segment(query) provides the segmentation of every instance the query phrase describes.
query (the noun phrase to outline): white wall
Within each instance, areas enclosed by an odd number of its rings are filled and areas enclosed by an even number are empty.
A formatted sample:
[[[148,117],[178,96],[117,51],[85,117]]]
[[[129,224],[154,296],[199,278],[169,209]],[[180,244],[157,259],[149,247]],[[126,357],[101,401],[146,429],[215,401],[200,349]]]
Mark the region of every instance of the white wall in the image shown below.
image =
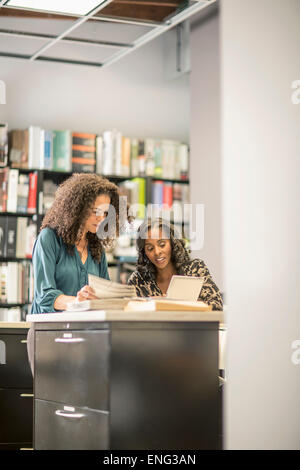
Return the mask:
[[[164,62],[164,38],[160,37],[149,44],[130,54],[106,69],[73,65],[40,62],[32,63],[21,60],[0,58],[0,80],[5,80],[7,87],[7,104],[0,107],[0,120],[8,122],[10,128],[25,127],[31,124],[40,125],[46,128],[70,129],[80,131],[100,132],[115,127],[128,136],[173,138],[189,141],[189,80],[188,75],[168,82],[165,77]],[[8,40],[5,36],[0,36],[0,50],[28,53],[25,42],[30,40],[22,38],[21,43],[12,38]],[[23,20],[21,24],[13,20],[15,29],[29,30],[28,24]],[[39,29],[48,32],[50,22],[46,20],[44,28],[39,25]],[[98,24],[94,27],[106,32],[107,25]],[[115,42],[123,39],[114,35]],[[95,60],[95,48],[91,49]],[[6,18],[5,27],[10,27]],[[56,26],[57,32],[63,28]],[[79,50],[82,55],[83,51],[79,46]]]
[[[219,288],[223,290],[222,267],[222,229],[221,190],[221,140],[220,117],[220,70],[219,35],[219,22],[218,11],[210,12],[209,17],[201,17],[197,20],[193,19],[191,30],[191,118],[190,139],[191,153],[190,168],[191,190],[191,203],[196,204],[204,204],[204,244],[201,250],[193,250],[193,255],[201,258],[205,261]]]
[[[242,449],[273,449],[300,448],[300,408],[299,404],[300,366],[292,363],[292,342],[300,337],[300,184],[300,106],[291,103],[291,82],[300,78],[299,39],[300,0],[224,0],[221,5],[221,14],[223,134],[224,220],[225,287],[228,304],[228,351],[227,364],[228,380],[226,398],[226,434],[227,448]]]

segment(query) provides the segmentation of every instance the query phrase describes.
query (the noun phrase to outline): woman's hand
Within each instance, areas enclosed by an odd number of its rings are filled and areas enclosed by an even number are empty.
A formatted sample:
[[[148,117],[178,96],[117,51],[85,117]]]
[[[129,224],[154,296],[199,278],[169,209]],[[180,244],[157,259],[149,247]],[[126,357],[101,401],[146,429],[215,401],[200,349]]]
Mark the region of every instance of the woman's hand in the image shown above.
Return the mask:
[[[82,301],[87,300],[97,299],[98,298],[95,294],[95,293],[94,289],[87,285],[85,285],[81,290],[77,292],[77,294],[76,301],[78,302]]]

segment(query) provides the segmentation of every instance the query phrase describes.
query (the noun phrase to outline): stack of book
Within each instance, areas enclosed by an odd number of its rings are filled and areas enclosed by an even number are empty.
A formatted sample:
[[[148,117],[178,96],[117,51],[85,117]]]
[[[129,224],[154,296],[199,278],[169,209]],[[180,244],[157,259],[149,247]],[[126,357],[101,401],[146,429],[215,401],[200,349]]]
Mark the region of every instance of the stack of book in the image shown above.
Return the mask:
[[[97,165],[96,169],[97,173],[105,175],[130,176],[130,138],[122,136],[121,132],[114,129],[115,130],[108,130],[103,132],[102,136],[98,136],[96,150],[97,154],[96,157]]]
[[[72,135],[72,172],[95,172],[96,164],[96,135],[94,134],[77,133],[73,132]]]
[[[0,263],[0,303],[3,304],[20,304],[31,303],[33,298],[33,271],[32,264],[25,261],[26,262],[4,262]]]
[[[140,219],[144,219],[146,212],[145,213],[146,207],[146,193],[145,178],[134,178],[130,180],[126,180],[118,185],[119,187],[121,197],[125,195],[127,203],[130,207],[131,214],[136,218]]]
[[[188,146],[178,141],[150,139],[141,139],[124,137],[118,130],[112,131],[105,131],[101,137],[97,137],[96,155],[97,165],[97,173],[107,175],[134,176],[132,177],[145,176],[152,176],[170,179],[188,180]]]
[[[168,179],[188,180],[188,148],[187,144],[174,140],[129,138],[116,129],[104,131],[101,135],[73,132],[69,130],[46,130],[38,126],[31,126],[24,130],[16,129],[9,132],[9,158],[12,168],[43,169],[66,172],[74,171],[93,172],[107,176],[125,176],[140,177],[151,176]],[[0,166],[5,166],[7,162],[7,124],[0,124]]]
[[[7,168],[0,168],[0,212],[17,212],[35,214],[37,210],[37,172],[32,172],[28,174],[21,174],[18,169],[5,167]]]
[[[16,322],[21,321],[22,312],[20,307],[13,307],[9,308],[0,308],[0,321],[11,322]]]
[[[37,235],[37,227],[36,223],[26,217],[6,216],[0,216],[0,258],[19,258],[21,259],[26,258],[31,259],[33,246]]]
[[[50,209],[53,203],[55,198],[55,194],[58,186],[53,181],[49,179],[45,179],[43,182],[43,191],[40,193],[39,210],[41,214],[45,214],[46,213],[48,209]]]
[[[152,181],[151,194],[151,204],[155,206],[147,208],[151,210],[151,216],[156,217],[169,218],[174,221],[183,221],[187,216],[188,210],[187,204],[189,204],[189,184],[165,182],[161,180]]]

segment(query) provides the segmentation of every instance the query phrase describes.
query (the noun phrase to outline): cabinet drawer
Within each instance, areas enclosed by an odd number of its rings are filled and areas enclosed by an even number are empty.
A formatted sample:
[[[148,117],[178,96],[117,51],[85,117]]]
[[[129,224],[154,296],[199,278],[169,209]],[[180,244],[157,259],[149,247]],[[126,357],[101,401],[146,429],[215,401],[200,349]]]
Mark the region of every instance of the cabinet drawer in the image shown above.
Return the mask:
[[[0,389],[0,443],[3,444],[3,443],[32,442],[33,414],[33,404],[32,391],[26,390]]]
[[[83,406],[98,410],[108,410],[109,385],[108,376],[108,363],[110,351],[110,335],[108,330],[97,330],[93,331],[37,331],[35,345],[36,356],[35,369],[35,398],[62,403],[69,403],[75,406]]]
[[[33,381],[27,354],[27,334],[0,334],[0,388],[32,388],[33,384]]]
[[[41,400],[35,400],[35,418],[34,433],[35,437],[34,448],[37,450],[104,450],[109,448],[109,413],[92,410],[86,408],[74,407],[57,403],[52,403]]]

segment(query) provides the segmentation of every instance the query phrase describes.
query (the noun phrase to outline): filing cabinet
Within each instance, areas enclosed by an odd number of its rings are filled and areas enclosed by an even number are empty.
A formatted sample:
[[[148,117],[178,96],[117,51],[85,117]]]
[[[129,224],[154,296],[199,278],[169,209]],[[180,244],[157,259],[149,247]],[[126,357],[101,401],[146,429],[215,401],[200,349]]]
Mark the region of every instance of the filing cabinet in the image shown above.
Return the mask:
[[[0,330],[0,420],[1,424],[0,429],[0,449],[11,449],[32,448],[33,418],[33,381],[27,355],[27,329],[23,328],[2,328]]]
[[[218,323],[168,322],[84,322],[35,323],[34,434],[34,448],[38,450],[97,450],[164,449],[219,449],[218,350]]]

